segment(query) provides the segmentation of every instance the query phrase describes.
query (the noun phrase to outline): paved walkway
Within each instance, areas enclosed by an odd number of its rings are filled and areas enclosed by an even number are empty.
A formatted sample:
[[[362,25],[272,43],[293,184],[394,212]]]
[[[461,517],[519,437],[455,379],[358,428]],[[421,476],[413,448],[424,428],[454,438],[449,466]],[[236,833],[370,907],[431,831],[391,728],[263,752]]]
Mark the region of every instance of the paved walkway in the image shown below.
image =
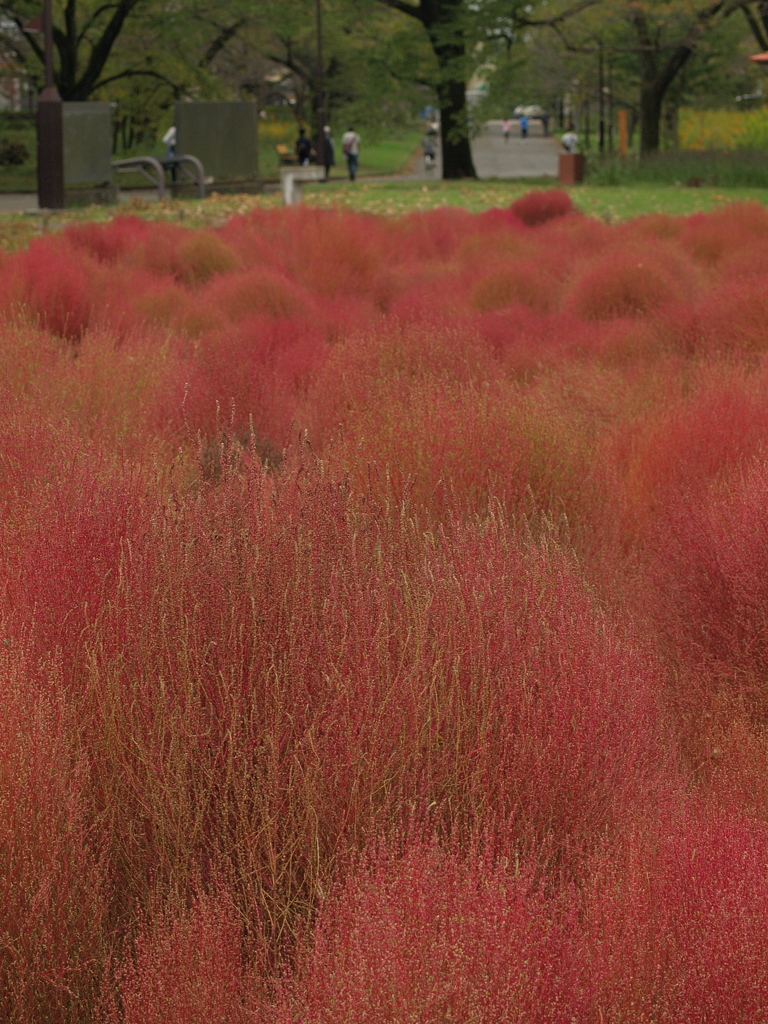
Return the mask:
[[[541,124],[537,121],[530,122],[528,139],[520,138],[518,121],[513,121],[511,136],[506,143],[503,138],[502,122],[493,120],[486,123],[482,131],[471,143],[472,154],[478,177],[482,179],[506,179],[548,176],[557,177],[559,144],[557,138],[543,136]],[[38,197],[33,193],[0,193],[0,213],[39,213]],[[442,176],[442,157],[438,142],[438,156],[433,168],[426,171],[421,154],[404,174],[396,176],[398,180],[439,180]],[[151,201],[157,198],[156,190],[149,189],[124,193],[120,199],[127,202],[132,194]],[[386,181],[392,178],[378,177],[370,180]]]
[[[36,193],[0,193],[0,213],[40,212]]]
[[[520,137],[519,123],[514,120],[509,140],[504,141],[501,120],[493,120],[486,123],[479,135],[471,141],[472,157],[479,179],[507,179],[552,176],[557,178],[558,170],[559,139],[550,135],[545,137],[539,121],[529,122],[529,136],[525,140]],[[438,154],[434,167],[426,171],[421,153],[404,174],[396,176],[398,180],[440,180],[442,176],[442,155],[438,141]],[[378,177],[366,180],[386,181],[392,178]]]
[[[501,121],[494,120],[486,123],[481,134],[471,142],[473,158],[478,177],[482,179],[497,178],[515,178],[549,176],[557,177],[558,171],[558,156],[560,149],[559,140],[552,136],[545,137],[539,120],[529,122],[529,138],[521,139],[518,121],[512,121],[512,130],[508,141],[504,141]]]

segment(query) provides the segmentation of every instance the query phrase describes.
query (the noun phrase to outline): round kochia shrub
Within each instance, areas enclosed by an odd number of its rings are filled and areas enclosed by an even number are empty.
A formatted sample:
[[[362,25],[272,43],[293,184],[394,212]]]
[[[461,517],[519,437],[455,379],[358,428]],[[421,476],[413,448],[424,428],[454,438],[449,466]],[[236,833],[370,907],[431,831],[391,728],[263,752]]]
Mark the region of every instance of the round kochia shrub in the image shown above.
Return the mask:
[[[569,307],[584,320],[602,321],[620,317],[642,317],[685,296],[687,282],[680,266],[680,259],[673,258],[661,259],[658,250],[652,251],[648,247],[632,248],[609,251],[587,266],[575,279],[569,297]]]
[[[536,226],[574,212],[574,207],[568,194],[561,190],[553,189],[538,191],[531,191],[521,198],[512,203],[509,209],[512,214],[528,226]]]
[[[17,275],[18,291],[13,296],[15,309],[24,308],[45,329],[67,341],[76,342],[81,339],[91,320],[93,310],[92,267],[87,259],[74,260],[72,251],[58,239],[43,239],[34,241],[27,252],[19,254],[10,276]]]
[[[181,899],[169,899],[150,916],[141,918],[134,944],[116,974],[122,1011],[118,1010],[115,999],[111,999],[100,1024],[209,1024],[214,1021],[224,1024],[252,1024],[260,978],[246,966],[243,927],[235,904],[223,888],[212,893],[196,892],[188,907]]]
[[[307,1024],[397,1024],[484,1021],[535,1024],[588,1019],[581,1014],[589,1008],[589,989],[574,972],[574,959],[579,947],[577,916],[565,898],[547,898],[535,885],[531,872],[519,864],[500,861],[482,847],[466,854],[453,844],[442,846],[424,834],[374,844],[330,899],[323,904],[314,932],[314,944],[300,961],[297,981],[283,990],[277,1002],[261,1020],[284,1024],[300,1019]]]
[[[661,517],[652,542],[653,560],[650,569],[662,599],[655,602],[660,628],[668,636],[683,667],[692,672],[698,694],[689,694],[691,712],[706,691],[712,701],[720,690],[731,709],[743,710],[764,725],[768,720],[768,533],[765,510],[768,500],[768,465],[763,455],[757,455],[745,465],[735,467],[703,492],[684,496]]]

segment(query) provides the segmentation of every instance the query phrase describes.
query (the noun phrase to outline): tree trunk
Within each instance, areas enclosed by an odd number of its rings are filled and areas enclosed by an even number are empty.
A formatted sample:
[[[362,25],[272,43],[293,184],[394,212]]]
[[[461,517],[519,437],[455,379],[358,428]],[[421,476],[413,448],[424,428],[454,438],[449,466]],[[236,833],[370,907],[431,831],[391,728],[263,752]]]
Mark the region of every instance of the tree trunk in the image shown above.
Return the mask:
[[[440,47],[434,46],[441,72],[441,81],[438,86],[438,99],[441,112],[441,134],[443,173],[444,179],[471,178],[476,177],[469,141],[467,117],[465,84],[463,80],[453,78],[448,74],[442,75],[444,68],[450,69],[457,59],[464,56],[462,46],[458,55],[456,47]]]
[[[659,148],[660,128],[663,94],[659,90],[656,82],[642,82],[640,104],[640,153],[641,157],[657,152]]]
[[[476,177],[470,146],[467,116],[465,79],[466,69],[464,36],[462,26],[463,0],[421,0],[418,8],[406,0],[380,0],[386,5],[419,20],[426,30],[438,64],[439,78],[437,86],[438,100],[441,112],[441,137],[444,178]]]
[[[662,106],[667,91],[694,51],[702,34],[723,8],[722,0],[717,0],[711,6],[699,12],[686,38],[673,48],[662,65],[663,52],[650,29],[644,13],[639,9],[635,10],[632,20],[640,52],[641,92],[640,96],[641,158],[657,151],[659,147]]]

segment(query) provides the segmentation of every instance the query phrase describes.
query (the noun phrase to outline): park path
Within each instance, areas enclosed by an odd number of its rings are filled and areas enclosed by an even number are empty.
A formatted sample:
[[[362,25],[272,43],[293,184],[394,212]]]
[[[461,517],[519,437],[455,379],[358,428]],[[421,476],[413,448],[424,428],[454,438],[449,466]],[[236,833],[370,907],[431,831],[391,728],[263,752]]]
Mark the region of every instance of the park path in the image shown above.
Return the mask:
[[[549,176],[556,177],[558,173],[558,155],[560,148],[557,138],[543,135],[543,130],[539,121],[530,122],[528,139],[521,138],[519,122],[513,121],[509,140],[503,140],[502,120],[491,120],[484,125],[481,131],[471,142],[472,155],[477,174],[480,179],[507,179]],[[399,180],[439,180],[442,175],[442,156],[438,148],[438,156],[435,167],[429,171],[424,168],[423,157],[419,156],[403,174],[397,176]],[[386,181],[382,177],[374,180]]]
[[[549,176],[557,177],[558,171],[558,155],[560,147],[557,139],[551,136],[544,136],[542,126],[538,120],[529,122],[529,133],[526,139],[521,138],[518,121],[513,121],[509,141],[504,141],[501,121],[493,120],[486,123],[481,132],[471,143],[472,155],[478,177],[482,179],[495,178],[504,179]]]
[[[486,123],[480,133],[471,143],[472,154],[478,177],[482,179],[507,179],[549,176],[557,176],[559,143],[553,136],[543,137],[541,124],[537,121],[530,122],[528,139],[520,139],[519,124],[513,120],[511,135],[508,141],[504,142],[501,121],[492,120]],[[39,210],[37,196],[33,193],[0,193],[0,213],[14,213]],[[423,159],[420,155],[404,174],[396,176],[397,180],[404,181],[410,180],[419,181],[440,180],[442,175],[441,156],[438,145],[438,156],[434,169],[425,170]],[[156,198],[156,189],[130,193],[151,201]],[[381,177],[367,180],[387,181],[393,178]]]

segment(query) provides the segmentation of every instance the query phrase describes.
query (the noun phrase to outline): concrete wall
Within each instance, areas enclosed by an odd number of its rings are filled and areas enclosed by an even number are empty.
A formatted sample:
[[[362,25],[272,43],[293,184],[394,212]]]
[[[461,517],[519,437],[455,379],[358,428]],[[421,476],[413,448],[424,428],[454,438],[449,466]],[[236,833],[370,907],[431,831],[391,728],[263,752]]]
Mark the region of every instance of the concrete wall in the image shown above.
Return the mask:
[[[110,103],[104,102],[89,102],[63,102],[62,107],[63,126],[64,180],[65,185],[104,184],[112,181],[112,115]]]
[[[251,180],[258,178],[258,105],[252,102],[177,102],[175,109],[175,123],[177,131],[176,154],[189,154],[198,157],[202,162],[206,176],[214,177],[214,188],[217,181]]]

